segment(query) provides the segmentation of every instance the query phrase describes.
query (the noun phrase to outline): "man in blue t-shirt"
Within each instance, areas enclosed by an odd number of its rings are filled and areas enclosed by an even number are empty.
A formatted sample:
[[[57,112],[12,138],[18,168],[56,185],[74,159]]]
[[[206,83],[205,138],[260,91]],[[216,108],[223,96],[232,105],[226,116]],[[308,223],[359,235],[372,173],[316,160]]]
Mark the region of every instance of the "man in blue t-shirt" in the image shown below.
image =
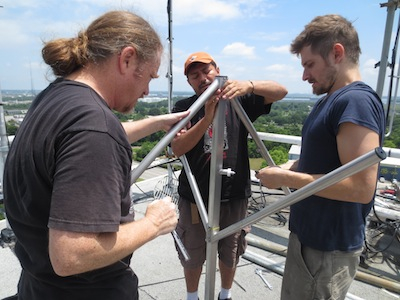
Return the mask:
[[[301,57],[301,62],[304,69],[303,80],[307,80],[312,86],[314,95],[327,94],[316,102],[302,129],[302,148],[299,160],[285,164],[281,168],[271,167],[261,169],[257,176],[266,187],[273,188],[284,186],[299,189],[321,177],[329,172],[382,145],[384,135],[385,121],[383,105],[378,95],[367,85],[361,81],[358,63],[361,51],[357,32],[349,21],[338,15],[327,15],[314,18],[291,44],[291,52]],[[287,257],[281,293],[281,300],[296,299],[344,299],[356,272],[364,240],[365,220],[373,204],[378,174],[378,164],[357,173],[291,206],[289,225],[290,233]]]

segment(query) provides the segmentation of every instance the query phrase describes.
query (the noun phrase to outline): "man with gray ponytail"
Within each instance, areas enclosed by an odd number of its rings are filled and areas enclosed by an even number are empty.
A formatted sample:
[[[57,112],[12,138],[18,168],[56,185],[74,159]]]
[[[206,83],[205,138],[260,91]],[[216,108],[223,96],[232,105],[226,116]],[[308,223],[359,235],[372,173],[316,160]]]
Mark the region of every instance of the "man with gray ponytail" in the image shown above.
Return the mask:
[[[130,265],[131,255],[135,250],[158,236],[171,232],[177,224],[175,205],[167,198],[150,203],[143,218],[136,221],[131,210],[130,185],[130,173],[132,156],[131,143],[147,135],[160,130],[168,130],[188,113],[170,114],[121,125],[112,110],[124,113],[132,110],[138,99],[149,93],[149,81],[156,78],[163,49],[159,36],[145,20],[135,14],[124,11],[111,11],[99,17],[75,38],[53,40],[46,43],[42,51],[43,59],[51,68],[57,79],[35,98],[11,146],[5,166],[4,179],[5,206],[8,220],[17,238],[15,253],[23,266],[18,288],[18,299],[40,300],[47,299],[116,299],[121,300],[138,298],[138,280]]]

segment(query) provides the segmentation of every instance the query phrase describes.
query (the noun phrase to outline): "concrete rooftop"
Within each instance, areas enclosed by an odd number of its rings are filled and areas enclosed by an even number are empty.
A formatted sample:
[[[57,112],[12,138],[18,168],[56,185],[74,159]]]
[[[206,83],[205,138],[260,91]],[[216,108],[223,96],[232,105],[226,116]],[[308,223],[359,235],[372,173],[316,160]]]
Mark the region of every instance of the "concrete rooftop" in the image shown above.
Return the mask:
[[[287,208],[278,215],[267,216],[252,226],[252,232],[248,235],[250,244],[258,244],[258,246],[249,245],[246,253],[239,263],[232,291],[232,299],[268,299],[272,300],[279,299],[282,278],[281,273],[284,267],[285,258],[282,254],[287,245],[288,230],[283,218],[288,217],[289,211]],[[180,299],[185,300],[185,285],[182,268],[178,259],[172,236],[168,234],[160,237],[148,243],[134,253],[131,265],[139,278],[139,294],[141,300],[176,300]],[[346,299],[385,300],[400,299],[398,286],[400,279],[399,267],[380,255],[372,260],[367,262],[369,266],[368,270],[360,268],[361,271],[373,272],[372,278],[383,281],[384,284],[370,284],[356,279],[352,285]],[[155,168],[145,172],[141,178],[146,180],[138,182],[132,186],[132,195],[135,202],[135,209],[137,218],[143,217],[149,202],[153,200],[153,194],[155,187],[166,174],[165,169]],[[0,299],[16,294],[20,268],[19,262],[9,248],[0,248]],[[263,205],[260,201],[260,187],[254,186],[254,198],[251,202],[251,209],[255,211]],[[205,299],[205,285],[206,279],[204,266],[199,287],[200,299]],[[270,193],[266,201],[278,201],[282,195],[279,191]],[[216,275],[214,296],[216,300],[220,285],[219,272],[215,269]],[[263,270],[263,275],[270,285],[271,290],[254,271],[259,268]],[[393,281],[394,289],[388,288],[386,279]],[[0,228],[4,228],[6,224],[4,220],[0,222]],[[266,243],[268,251],[261,248]],[[399,250],[399,242],[396,246],[395,252]]]

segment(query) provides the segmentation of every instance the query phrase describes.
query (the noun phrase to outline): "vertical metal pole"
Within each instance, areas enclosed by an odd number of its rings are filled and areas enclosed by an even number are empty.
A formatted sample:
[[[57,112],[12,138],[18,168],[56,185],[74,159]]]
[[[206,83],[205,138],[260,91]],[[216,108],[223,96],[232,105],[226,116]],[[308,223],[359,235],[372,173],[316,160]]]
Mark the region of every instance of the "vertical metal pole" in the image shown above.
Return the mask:
[[[206,262],[206,274],[205,299],[211,300],[214,299],[216,269],[217,255],[218,241],[211,242],[211,237],[219,231],[220,207],[222,180],[220,172],[223,167],[223,155],[224,137],[225,123],[226,101],[222,100],[218,104],[212,127],[212,149],[210,167],[210,183],[208,212],[209,222],[209,226],[206,237],[207,241]]]
[[[173,39],[172,32],[172,0],[168,0],[167,8],[168,18],[168,34],[169,54],[169,59],[168,72],[167,76],[169,84],[168,85],[168,111],[171,112],[172,107],[172,103],[173,79],[173,50],[172,43]]]
[[[172,109],[173,83],[173,72],[172,74],[173,68],[173,50],[172,43],[173,39],[172,32],[172,0],[168,0],[167,6],[168,22],[168,32],[169,54],[169,61],[167,77],[168,79],[168,111],[170,114]],[[169,186],[172,186],[173,176],[173,168],[171,164],[167,164],[168,176],[168,180]],[[172,150],[170,146],[168,145],[166,150],[169,157],[173,156],[172,155]]]
[[[8,153],[8,139],[6,129],[5,119],[3,105],[2,99],[1,86],[0,87],[0,138],[1,142],[0,149],[1,153],[0,162],[0,194],[4,193],[3,192],[3,174],[5,161]]]
[[[380,62],[378,78],[377,83],[376,93],[377,93],[381,99],[382,97],[384,84],[385,80],[386,72],[388,61],[388,56],[391,39],[393,25],[394,15],[398,5],[398,0],[391,0],[384,6],[387,6],[387,15],[385,31],[384,38],[382,45],[381,59]]]

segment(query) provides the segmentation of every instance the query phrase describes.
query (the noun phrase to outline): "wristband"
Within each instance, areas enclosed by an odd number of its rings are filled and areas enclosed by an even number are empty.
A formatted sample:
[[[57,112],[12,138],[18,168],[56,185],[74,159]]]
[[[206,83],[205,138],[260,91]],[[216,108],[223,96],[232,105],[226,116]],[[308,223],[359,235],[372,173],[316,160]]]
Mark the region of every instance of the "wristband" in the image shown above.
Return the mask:
[[[254,85],[252,81],[250,79],[249,81],[251,84],[252,85],[252,89],[251,94],[255,93],[254,92]]]

